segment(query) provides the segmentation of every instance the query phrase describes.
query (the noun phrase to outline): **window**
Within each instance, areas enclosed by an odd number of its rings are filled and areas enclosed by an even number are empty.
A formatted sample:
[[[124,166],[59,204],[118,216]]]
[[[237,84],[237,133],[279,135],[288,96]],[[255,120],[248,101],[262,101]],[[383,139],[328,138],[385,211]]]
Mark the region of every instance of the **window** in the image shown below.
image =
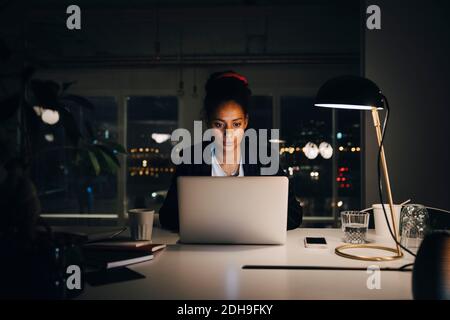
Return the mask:
[[[98,176],[88,173],[86,168],[74,164],[73,148],[67,141],[64,129],[59,125],[50,126],[41,123],[43,135],[39,139],[39,151],[35,158],[34,175],[42,207],[42,212],[51,214],[64,213],[88,214],[93,213],[117,213],[118,198],[117,183],[117,174],[103,173]],[[114,97],[89,97],[94,106],[94,110],[90,110],[71,103],[66,106],[72,113],[83,135],[87,137],[85,123],[90,122],[94,130],[94,137],[117,142],[117,105]]]
[[[175,169],[170,157],[172,146],[170,137],[173,130],[178,128],[178,98],[173,96],[129,96],[127,100],[127,148],[129,153],[128,157],[127,178],[127,196],[128,208],[148,207],[159,210],[170,184],[172,175]]]
[[[333,222],[337,216],[337,212],[346,209],[355,209],[360,208],[361,167],[360,126],[359,112],[339,111],[315,107],[313,97],[281,96],[280,101],[281,139],[284,143],[280,147],[280,160],[283,168],[295,182],[295,193],[304,210],[305,220],[329,221]]]
[[[362,156],[361,139],[361,127],[360,122],[361,112],[356,112],[353,110],[336,110],[336,148],[337,162],[335,187],[337,187],[337,207],[341,210],[351,210],[361,208],[361,166]]]
[[[273,128],[273,107],[272,109],[273,100],[271,96],[258,96],[256,95],[251,97],[249,109],[248,111],[249,115],[249,121],[248,128],[252,128],[256,130],[261,129],[269,129]]]
[[[125,116],[125,133],[118,125],[118,106],[114,97],[89,97],[96,108],[92,111],[73,105],[69,105],[78,124],[92,122],[96,137],[117,142],[122,134],[126,137],[126,167],[121,170],[125,176],[126,191],[119,195],[118,175],[104,174],[97,176],[88,175],[73,167],[69,145],[63,129],[59,125],[43,127],[40,147],[34,174],[42,205],[42,212],[48,214],[98,214],[109,213],[120,214],[121,203],[127,203],[123,209],[142,207],[152,208],[158,211],[167,193],[175,167],[170,157],[173,144],[170,138],[171,133],[178,128],[178,96],[129,96],[122,111]],[[249,106],[249,128],[260,129],[270,129],[274,127],[274,117],[280,130],[280,165],[295,182],[295,194],[303,207],[305,221],[334,224],[340,210],[361,208],[361,140],[360,113],[346,110],[335,110],[313,107],[314,97],[304,96],[286,96],[274,97],[267,95],[254,95]],[[279,108],[274,108],[274,101],[279,101]],[[81,133],[86,134],[84,124]]]

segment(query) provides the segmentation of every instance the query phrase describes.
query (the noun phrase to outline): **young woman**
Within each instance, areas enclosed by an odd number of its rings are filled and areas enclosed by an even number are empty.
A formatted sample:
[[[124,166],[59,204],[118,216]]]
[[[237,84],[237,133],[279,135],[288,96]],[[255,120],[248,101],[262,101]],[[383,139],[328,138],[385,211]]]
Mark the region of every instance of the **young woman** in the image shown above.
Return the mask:
[[[246,78],[232,71],[225,71],[212,74],[205,85],[206,95],[204,101],[204,118],[209,128],[213,129],[214,143],[211,154],[210,164],[202,162],[201,164],[182,164],[178,165],[163,205],[159,212],[161,226],[165,228],[177,231],[179,227],[178,210],[177,187],[176,180],[178,176],[261,176],[261,163],[252,164],[247,161],[243,161],[243,156],[246,160],[249,154],[241,154],[241,142],[249,121],[248,108],[251,94]],[[287,230],[299,227],[302,221],[302,209],[295,198],[293,186],[291,180],[289,187]],[[276,175],[285,175],[283,171],[279,168]],[[211,142],[201,145],[203,149]],[[191,155],[195,154],[192,147]]]

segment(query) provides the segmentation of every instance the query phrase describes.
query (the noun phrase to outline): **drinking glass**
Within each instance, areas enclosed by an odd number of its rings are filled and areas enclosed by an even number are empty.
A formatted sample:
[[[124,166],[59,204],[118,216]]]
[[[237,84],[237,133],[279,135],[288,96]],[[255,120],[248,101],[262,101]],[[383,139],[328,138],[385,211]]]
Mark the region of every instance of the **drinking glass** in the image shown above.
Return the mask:
[[[400,218],[400,229],[401,241],[402,245],[410,249],[418,249],[427,231],[428,227],[429,219],[429,215],[427,209],[423,205],[417,204],[407,204],[402,208]]]
[[[366,242],[366,236],[368,227],[369,219],[369,213],[365,212],[355,211],[342,211],[341,214],[342,229],[344,232],[344,242],[354,244],[362,244]]]

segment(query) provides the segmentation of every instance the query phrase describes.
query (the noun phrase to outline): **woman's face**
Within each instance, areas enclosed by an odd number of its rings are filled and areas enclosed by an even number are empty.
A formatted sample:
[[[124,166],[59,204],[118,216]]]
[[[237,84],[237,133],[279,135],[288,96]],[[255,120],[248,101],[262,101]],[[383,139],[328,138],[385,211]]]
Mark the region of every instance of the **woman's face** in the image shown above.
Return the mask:
[[[217,108],[211,118],[210,122],[210,126],[214,131],[215,142],[218,146],[223,148],[224,151],[236,150],[242,139],[248,124],[248,115],[245,114],[242,107],[234,101],[231,101],[224,103]]]

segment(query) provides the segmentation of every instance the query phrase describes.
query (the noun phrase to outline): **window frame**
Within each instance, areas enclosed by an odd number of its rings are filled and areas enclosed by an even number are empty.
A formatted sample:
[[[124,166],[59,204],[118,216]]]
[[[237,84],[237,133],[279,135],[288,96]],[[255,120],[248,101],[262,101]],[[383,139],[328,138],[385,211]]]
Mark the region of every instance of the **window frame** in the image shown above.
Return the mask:
[[[157,89],[115,90],[93,89],[83,89],[72,92],[85,97],[111,97],[115,99],[117,105],[118,133],[118,143],[127,147],[127,98],[131,96],[172,96],[177,97],[178,103],[178,123],[180,124],[186,110],[184,107],[186,103],[185,99],[186,95],[180,97],[175,89]],[[316,88],[312,87],[287,87],[283,88],[263,87],[252,88],[252,95],[259,96],[270,96],[272,99],[273,128],[280,128],[281,122],[281,96],[298,96],[313,97],[316,93]],[[126,211],[128,206],[127,199],[127,188],[126,184],[127,174],[127,163],[125,155],[119,155],[119,161],[121,165],[118,171],[117,178],[118,192],[117,205],[117,213],[105,214],[95,214],[95,218],[106,219],[116,219],[118,225],[125,225],[127,216]],[[338,209],[335,205],[332,210],[332,216],[325,217],[313,216],[304,217],[303,220],[309,223],[332,223],[335,227],[338,222]],[[360,159],[360,174],[361,178],[360,195],[360,203],[364,203],[364,195],[365,177],[363,176],[365,152],[362,151]],[[44,212],[40,215],[45,218],[78,219],[82,219],[76,214],[54,213],[55,217],[51,217],[52,214]],[[365,113],[361,113],[360,124],[361,146],[364,151],[364,143]],[[332,130],[336,133],[336,110],[332,110]],[[333,157],[333,180],[334,182],[337,168],[337,157]],[[337,185],[333,183],[333,198],[336,199],[337,191]],[[336,150],[336,138],[334,134],[332,143],[333,149]],[[90,219],[88,214],[84,218]]]
[[[177,97],[178,103],[178,124],[180,121],[180,114],[183,109],[183,99],[179,96],[175,90],[160,89],[156,90],[118,90],[84,89],[80,90],[75,90],[71,93],[85,97],[113,97],[117,105],[118,133],[118,143],[123,145],[127,151],[127,98],[131,96],[173,96]],[[97,219],[115,219],[118,225],[126,225],[126,211],[128,206],[126,194],[127,194],[126,184],[127,174],[127,163],[125,155],[119,154],[118,158],[120,163],[120,167],[117,174],[117,213],[107,213],[101,214],[93,213],[92,217],[88,214],[77,213],[73,214],[65,213],[50,213],[42,212],[40,216],[46,219],[63,219],[67,221],[74,218],[78,221],[84,219],[88,220]]]
[[[258,88],[253,91],[255,95],[264,95],[263,91],[264,92],[271,92],[264,94],[273,96],[273,128],[280,128],[281,124],[281,96],[302,97],[313,97],[317,94],[317,89],[312,87],[287,87],[271,89],[266,91],[262,88]],[[304,216],[302,221],[306,221],[309,223],[331,223],[336,227],[339,222],[339,208],[333,205],[332,210],[332,215],[324,217],[316,216]],[[364,192],[365,178],[363,174],[364,172],[364,165],[365,153],[361,152],[360,161],[360,168],[359,172],[361,179],[361,184],[359,192],[360,204],[361,206],[364,202]],[[337,126],[337,122],[336,109],[332,109],[332,131],[334,132],[332,142],[333,150],[337,150],[336,132]],[[360,124],[360,134],[361,148],[364,151],[364,130],[365,113],[361,111],[359,120]],[[338,166],[337,157],[332,157],[333,160],[332,165],[333,169],[332,182],[336,181],[337,171]],[[336,183],[333,183],[332,197],[335,201],[338,196],[338,188]]]

